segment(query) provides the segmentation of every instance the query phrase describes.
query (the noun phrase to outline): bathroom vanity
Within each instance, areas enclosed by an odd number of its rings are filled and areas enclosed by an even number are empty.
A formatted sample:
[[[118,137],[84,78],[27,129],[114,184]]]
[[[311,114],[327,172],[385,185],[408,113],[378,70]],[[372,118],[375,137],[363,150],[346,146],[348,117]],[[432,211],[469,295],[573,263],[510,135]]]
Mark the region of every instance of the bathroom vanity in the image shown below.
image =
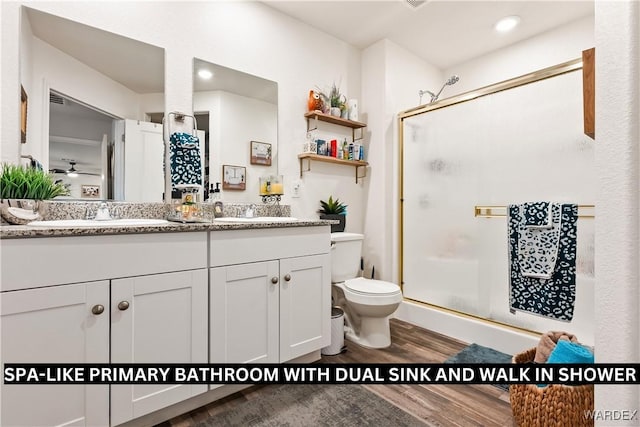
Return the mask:
[[[242,223],[170,225],[146,228],[31,230],[27,227],[2,227],[1,256],[2,361],[6,363],[263,363],[305,362],[320,359],[320,349],[330,343],[330,228],[327,221],[296,221],[261,224]],[[2,425],[89,425],[96,426],[156,423],[237,391],[239,386],[215,385],[18,385],[2,386]]]

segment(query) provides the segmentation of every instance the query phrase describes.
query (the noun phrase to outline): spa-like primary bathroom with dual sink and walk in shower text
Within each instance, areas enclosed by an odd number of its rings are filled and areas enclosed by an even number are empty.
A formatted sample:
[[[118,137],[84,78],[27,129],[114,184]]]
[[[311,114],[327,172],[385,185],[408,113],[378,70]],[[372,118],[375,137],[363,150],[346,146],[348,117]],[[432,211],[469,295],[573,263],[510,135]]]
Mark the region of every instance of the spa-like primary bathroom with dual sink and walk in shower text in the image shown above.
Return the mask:
[[[298,1],[134,2],[2,1],[2,34],[0,224],[0,353],[3,366],[0,424],[4,426],[425,425],[637,426],[640,390],[632,375],[640,358],[638,318],[640,253],[639,134],[640,4],[636,1]],[[15,384],[9,366],[50,366],[54,366],[286,368],[351,372],[354,382],[131,381]],[[608,383],[553,381],[543,384],[516,380],[431,383],[427,370],[488,367],[552,369],[555,364],[585,367],[619,363],[631,376]],[[408,381],[374,380],[364,368],[407,369]]]

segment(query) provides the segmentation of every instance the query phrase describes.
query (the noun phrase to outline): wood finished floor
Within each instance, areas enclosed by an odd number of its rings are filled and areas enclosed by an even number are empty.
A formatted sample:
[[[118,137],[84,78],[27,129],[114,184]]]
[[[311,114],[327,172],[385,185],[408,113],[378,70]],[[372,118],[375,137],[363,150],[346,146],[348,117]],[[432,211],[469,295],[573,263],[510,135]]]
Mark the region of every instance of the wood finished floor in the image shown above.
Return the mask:
[[[369,390],[423,421],[426,426],[514,426],[509,400],[509,392],[490,385],[363,385]],[[441,363],[464,348],[467,344],[457,340],[410,324],[393,318],[391,322],[392,345],[386,349],[376,350],[364,348],[345,340],[347,351],[339,355],[322,357],[321,363]],[[159,425],[156,427],[192,427],[205,420],[210,416],[233,408],[242,403],[257,398],[269,392],[269,386],[255,386],[177,417]]]

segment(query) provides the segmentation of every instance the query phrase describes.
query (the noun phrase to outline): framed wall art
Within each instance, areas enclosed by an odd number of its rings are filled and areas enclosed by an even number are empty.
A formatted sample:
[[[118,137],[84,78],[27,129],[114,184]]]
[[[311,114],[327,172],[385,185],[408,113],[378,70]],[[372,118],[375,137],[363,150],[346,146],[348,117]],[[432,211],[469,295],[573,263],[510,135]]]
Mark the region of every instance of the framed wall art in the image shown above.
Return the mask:
[[[251,141],[251,156],[250,163],[254,165],[260,165],[271,166],[272,160],[272,144],[268,143],[261,142],[255,141]]]
[[[81,197],[84,198],[100,198],[100,186],[98,185],[81,185]]]
[[[222,186],[223,190],[245,190],[246,184],[246,167],[242,166],[223,165],[223,169]]]

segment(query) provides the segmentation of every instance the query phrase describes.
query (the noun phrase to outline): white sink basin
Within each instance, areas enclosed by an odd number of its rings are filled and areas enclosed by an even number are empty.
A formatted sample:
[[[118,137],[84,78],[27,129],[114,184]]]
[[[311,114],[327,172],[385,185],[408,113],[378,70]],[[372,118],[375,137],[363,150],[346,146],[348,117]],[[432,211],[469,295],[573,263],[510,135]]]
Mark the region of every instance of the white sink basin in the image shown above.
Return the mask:
[[[123,219],[101,220],[85,220],[81,219],[61,220],[35,221],[28,223],[28,226],[37,227],[62,227],[66,228],[83,227],[103,227],[126,226],[155,226],[164,224],[168,224],[168,220],[158,219],[136,218],[132,219]]]
[[[215,221],[224,222],[254,223],[284,222],[289,222],[296,221],[298,218],[290,217],[252,217],[248,218],[244,217],[222,217],[220,218],[215,218]]]

